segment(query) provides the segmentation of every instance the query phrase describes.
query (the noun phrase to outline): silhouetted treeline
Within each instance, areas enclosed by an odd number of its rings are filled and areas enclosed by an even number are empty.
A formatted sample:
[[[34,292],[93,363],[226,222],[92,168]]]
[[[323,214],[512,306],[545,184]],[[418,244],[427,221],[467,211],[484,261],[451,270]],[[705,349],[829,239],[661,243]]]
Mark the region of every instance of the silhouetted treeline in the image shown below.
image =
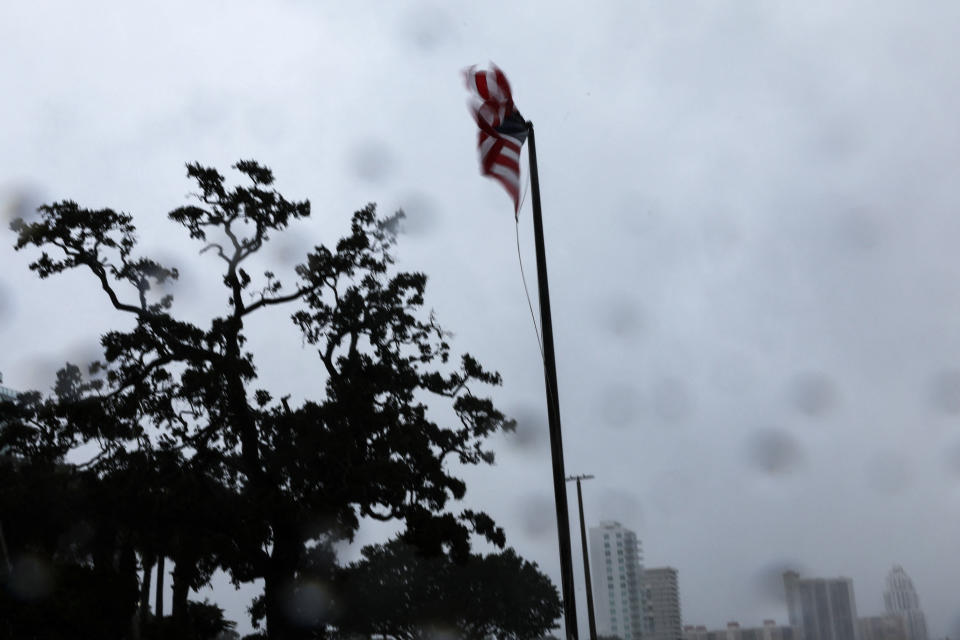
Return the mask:
[[[455,361],[445,332],[423,308],[426,276],[392,268],[397,217],[378,218],[372,205],[353,214],[350,232],[333,246],[317,245],[293,271],[289,286],[270,270],[257,277],[248,271],[252,258],[291,223],[310,215],[310,203],[289,201],[272,188],[273,173],[252,161],[235,164],[250,184],[229,188],[217,170],[188,164],[198,201],[168,214],[216,265],[209,278],[224,287],[223,313],[201,327],[172,304],[178,270],[139,253],[132,216],[64,201],[41,207],[35,219],[14,221],[18,248],[40,252],[30,267],[41,279],[74,269],[89,276],[126,329],[108,331],[101,337],[102,357],[85,372],[70,363],[59,372],[53,394],[24,393],[17,402],[0,404],[0,551],[0,633],[14,638],[213,638],[233,628],[216,605],[189,600],[220,569],[238,584],[261,580],[264,590],[249,612],[268,638],[283,639],[374,633],[411,639],[427,625],[445,625],[468,637],[538,638],[560,615],[556,590],[540,572],[510,551],[483,557],[471,553],[471,538],[477,535],[502,548],[505,534],[486,513],[452,509],[467,489],[446,463],[492,463],[485,438],[514,424],[474,389],[501,382],[468,354]],[[245,330],[252,318],[275,306],[288,306],[292,324],[278,323],[270,332],[290,331],[316,351],[319,370],[314,397],[295,406],[274,381],[260,381]],[[332,544],[353,538],[364,517],[401,523],[403,532],[391,544],[366,550],[363,562],[338,566]],[[52,300],[37,313],[70,313],[70,300]],[[162,599],[172,582],[171,603]]]

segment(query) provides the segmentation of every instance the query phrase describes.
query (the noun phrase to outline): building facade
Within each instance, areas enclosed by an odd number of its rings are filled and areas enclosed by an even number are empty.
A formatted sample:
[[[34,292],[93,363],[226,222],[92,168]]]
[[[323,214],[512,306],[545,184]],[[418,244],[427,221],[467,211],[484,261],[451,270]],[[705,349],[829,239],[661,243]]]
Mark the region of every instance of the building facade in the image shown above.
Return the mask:
[[[598,527],[591,527],[589,536],[595,612],[598,634],[618,636],[624,640],[638,640],[642,637],[644,625],[643,564],[641,544],[634,532],[613,521],[602,521]]]
[[[683,630],[678,583],[678,571],[670,566],[661,568],[645,568],[643,572],[644,600],[646,614],[644,624],[645,637],[651,640],[683,640]]]
[[[744,628],[736,621],[728,623],[726,629],[709,630],[703,625],[683,627],[683,640],[796,640],[794,627],[777,625],[775,620],[764,620],[762,627],[754,627]]]
[[[783,574],[790,626],[796,629],[800,640],[861,640],[852,579],[843,577],[831,579],[817,578],[800,578],[796,572],[790,571]]]
[[[14,390],[0,384],[0,402],[13,402],[17,400],[19,394]],[[5,454],[6,452],[6,448],[0,446],[0,455]],[[4,427],[3,421],[0,421],[0,431],[2,431]],[[2,373],[0,373],[0,383],[4,382],[3,381]]]
[[[0,384],[0,398],[0,402],[7,401],[11,402],[16,400],[18,396],[18,393],[12,389],[11,389]],[[3,379],[2,374],[0,374],[0,383],[2,383]]]
[[[903,618],[906,628],[908,640],[928,640],[928,634],[924,615],[920,607],[919,599],[913,585],[912,581],[900,565],[895,565],[889,573],[886,579],[886,589],[884,595],[885,609],[888,615],[894,615]]]
[[[907,628],[904,618],[898,615],[886,615],[884,616],[875,616],[860,618],[859,621],[861,640],[908,640]]]

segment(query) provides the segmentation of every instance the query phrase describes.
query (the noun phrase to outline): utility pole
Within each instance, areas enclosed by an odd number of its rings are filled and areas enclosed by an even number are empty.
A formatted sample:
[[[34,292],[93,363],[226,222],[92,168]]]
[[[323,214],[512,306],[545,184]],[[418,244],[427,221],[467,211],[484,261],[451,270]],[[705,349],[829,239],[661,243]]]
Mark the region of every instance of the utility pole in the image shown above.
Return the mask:
[[[583,480],[593,479],[594,475],[578,475],[565,478],[568,481],[576,481],[579,510],[580,528],[585,579],[590,640],[597,640],[595,616],[592,592],[592,587],[589,562],[588,547],[585,528],[581,482]]]

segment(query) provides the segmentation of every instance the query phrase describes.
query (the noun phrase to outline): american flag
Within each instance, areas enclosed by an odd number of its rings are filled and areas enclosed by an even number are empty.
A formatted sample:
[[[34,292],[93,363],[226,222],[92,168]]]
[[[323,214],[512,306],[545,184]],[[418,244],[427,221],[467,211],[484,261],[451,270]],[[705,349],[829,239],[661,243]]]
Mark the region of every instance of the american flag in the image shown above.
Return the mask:
[[[513,103],[510,86],[503,72],[494,64],[491,70],[478,70],[474,66],[465,71],[467,88],[471,93],[470,107],[479,128],[478,137],[478,147],[482,174],[491,177],[501,183],[513,200],[516,215],[518,214],[520,190],[520,152],[528,132],[526,122]]]

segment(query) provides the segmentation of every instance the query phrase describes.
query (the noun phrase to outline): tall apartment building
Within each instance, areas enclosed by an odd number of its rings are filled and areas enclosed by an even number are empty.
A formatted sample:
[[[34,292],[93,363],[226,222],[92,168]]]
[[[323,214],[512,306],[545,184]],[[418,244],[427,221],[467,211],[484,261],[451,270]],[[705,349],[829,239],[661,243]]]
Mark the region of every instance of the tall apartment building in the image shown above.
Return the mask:
[[[801,579],[796,572],[788,571],[783,576],[790,625],[796,628],[800,640],[861,640],[852,580],[844,577],[834,579],[814,578]]]
[[[902,617],[905,623],[908,640],[928,640],[928,634],[924,615],[921,609],[918,597],[911,580],[901,566],[895,565],[889,573],[886,579],[886,590],[884,594],[885,609],[888,615],[896,615]]]
[[[643,572],[644,597],[645,605],[645,638],[652,640],[683,640],[683,630],[678,583],[678,571],[670,566],[661,568],[645,568]]]
[[[897,615],[886,615],[884,616],[875,616],[860,618],[859,621],[861,640],[909,640],[905,620],[901,617]]]
[[[15,391],[0,384],[0,402],[15,402],[19,394]],[[4,427],[3,421],[0,421],[0,431],[2,431]],[[4,454],[6,450],[5,448],[0,448],[0,455]],[[3,383],[2,373],[0,373],[0,383]]]
[[[0,401],[14,401],[18,398],[18,393],[12,389],[5,387],[1,384],[0,385]],[[0,383],[3,383],[3,377],[1,372],[0,375]]]
[[[624,640],[639,640],[643,634],[644,617],[642,549],[640,542],[634,532],[613,521],[602,521],[598,527],[591,527],[589,536],[595,612],[598,634],[618,636]]]

